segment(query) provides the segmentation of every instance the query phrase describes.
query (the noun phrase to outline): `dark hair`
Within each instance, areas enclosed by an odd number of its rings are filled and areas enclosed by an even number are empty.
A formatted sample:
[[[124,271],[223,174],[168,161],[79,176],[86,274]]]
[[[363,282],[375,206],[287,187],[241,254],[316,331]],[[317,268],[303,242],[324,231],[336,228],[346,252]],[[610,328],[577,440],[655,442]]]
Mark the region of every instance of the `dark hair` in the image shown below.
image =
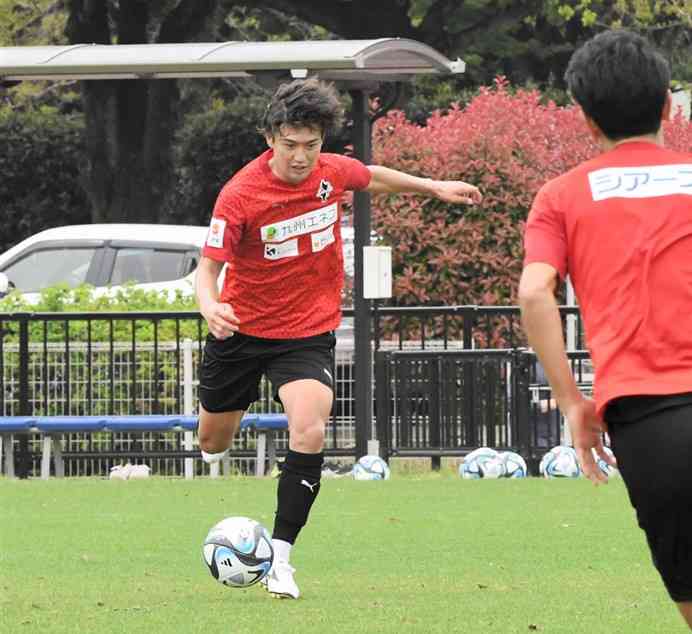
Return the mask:
[[[625,30],[614,30],[601,33],[588,41],[572,55],[565,76],[570,93],[589,118],[593,120],[607,137],[613,140],[657,132],[661,124],[661,117],[670,81],[670,70],[666,59],[659,53],[641,36]]]
[[[277,89],[266,108],[259,130],[262,134],[273,135],[279,131],[283,125],[318,129],[324,137],[339,132],[343,119],[343,111],[337,91],[331,84],[327,84],[314,78],[303,80],[296,80],[282,85]]]

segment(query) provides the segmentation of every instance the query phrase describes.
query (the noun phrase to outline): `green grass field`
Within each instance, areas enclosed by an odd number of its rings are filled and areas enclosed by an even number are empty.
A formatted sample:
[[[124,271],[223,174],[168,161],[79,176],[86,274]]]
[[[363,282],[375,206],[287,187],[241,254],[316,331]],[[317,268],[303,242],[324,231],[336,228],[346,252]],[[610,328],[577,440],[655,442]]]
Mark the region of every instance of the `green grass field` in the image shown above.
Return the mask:
[[[241,478],[190,481],[158,478],[127,482],[92,479],[0,481],[0,631],[4,633],[230,633],[329,634],[342,632],[383,633],[513,632],[667,634],[687,631],[655,572],[620,479],[597,489],[586,481],[539,480],[463,481],[449,473],[395,476],[388,482],[325,481],[308,528],[304,531],[292,557],[303,597],[299,601],[275,600],[258,587],[230,590],[213,580],[201,559],[201,543],[211,525],[227,515],[248,515],[271,527],[276,483],[269,479]]]

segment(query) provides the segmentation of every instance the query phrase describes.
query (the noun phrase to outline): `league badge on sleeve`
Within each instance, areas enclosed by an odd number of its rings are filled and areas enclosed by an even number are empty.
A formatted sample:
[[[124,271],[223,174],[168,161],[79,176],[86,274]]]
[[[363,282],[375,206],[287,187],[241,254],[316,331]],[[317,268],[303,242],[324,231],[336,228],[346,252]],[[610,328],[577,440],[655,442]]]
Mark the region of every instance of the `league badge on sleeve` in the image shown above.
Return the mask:
[[[209,230],[206,242],[207,246],[215,248],[223,248],[225,227],[226,225],[226,221],[222,219],[214,217],[211,221]]]

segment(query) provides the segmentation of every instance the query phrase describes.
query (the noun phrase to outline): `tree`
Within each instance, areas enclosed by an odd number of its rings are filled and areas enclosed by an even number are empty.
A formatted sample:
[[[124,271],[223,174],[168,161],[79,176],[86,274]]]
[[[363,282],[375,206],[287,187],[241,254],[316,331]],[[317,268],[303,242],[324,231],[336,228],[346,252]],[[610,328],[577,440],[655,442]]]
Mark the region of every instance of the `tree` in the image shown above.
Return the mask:
[[[688,0],[509,0],[381,0],[354,0],[327,4],[321,0],[246,0],[245,5],[259,9],[271,8],[294,15],[311,24],[318,24],[341,37],[360,38],[399,36],[423,41],[450,57],[460,57],[467,62],[466,84],[489,84],[498,73],[507,76],[513,84],[532,80],[541,83],[561,82],[567,60],[578,44],[602,29],[622,26],[636,30],[650,38],[663,49],[680,72],[691,73],[692,15]]]
[[[93,221],[160,221],[160,213],[173,183],[172,146],[174,129],[179,119],[180,90],[178,82],[170,80],[81,81],[81,88],[85,122],[86,163],[84,173],[84,186],[90,199]],[[217,5],[216,0],[159,0],[148,2],[133,0],[67,0],[68,17],[67,32],[70,43],[127,44],[148,42],[165,43],[195,41],[202,37],[211,39],[211,28]]]

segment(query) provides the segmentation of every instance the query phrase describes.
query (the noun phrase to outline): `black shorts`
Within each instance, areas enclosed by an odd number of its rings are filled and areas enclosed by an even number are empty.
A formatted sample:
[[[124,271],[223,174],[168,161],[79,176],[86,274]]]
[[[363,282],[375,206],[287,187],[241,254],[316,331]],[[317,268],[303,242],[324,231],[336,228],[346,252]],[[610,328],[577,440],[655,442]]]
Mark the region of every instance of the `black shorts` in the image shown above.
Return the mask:
[[[671,598],[677,602],[692,601],[692,446],[692,404],[689,400],[658,397],[658,407],[651,396],[646,400],[629,400],[628,406],[619,410],[632,412],[641,404],[642,417],[631,416],[629,421],[617,415],[617,409],[607,409],[605,415],[612,446],[632,504],[636,511],[639,525],[645,532],[653,561]]]
[[[206,411],[216,413],[240,410],[245,410],[260,397],[259,389],[262,375],[266,376],[272,387],[274,399],[279,403],[278,390],[283,384],[302,379],[314,379],[333,389],[334,360],[333,353],[336,339],[332,332],[311,337],[298,339],[264,339],[238,333],[224,340],[217,339],[211,335],[207,336],[199,378],[199,393],[200,403]]]

